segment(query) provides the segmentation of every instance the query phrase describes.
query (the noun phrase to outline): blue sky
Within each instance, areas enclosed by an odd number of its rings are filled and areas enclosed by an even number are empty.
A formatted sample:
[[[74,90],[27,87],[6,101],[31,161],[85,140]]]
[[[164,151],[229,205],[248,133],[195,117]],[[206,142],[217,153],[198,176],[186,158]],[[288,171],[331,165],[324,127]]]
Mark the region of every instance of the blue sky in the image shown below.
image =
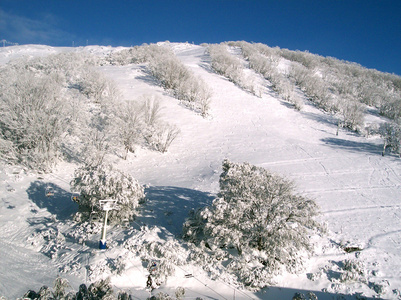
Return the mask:
[[[243,40],[250,42],[259,42],[272,46],[294,50],[304,50],[325,56],[330,56],[355,62],[367,67],[401,75],[401,0],[297,0],[279,0],[275,1],[263,0],[124,0],[0,0],[0,39],[19,44],[44,44],[54,46],[73,46],[97,45],[128,46],[168,40],[172,42],[214,43]]]

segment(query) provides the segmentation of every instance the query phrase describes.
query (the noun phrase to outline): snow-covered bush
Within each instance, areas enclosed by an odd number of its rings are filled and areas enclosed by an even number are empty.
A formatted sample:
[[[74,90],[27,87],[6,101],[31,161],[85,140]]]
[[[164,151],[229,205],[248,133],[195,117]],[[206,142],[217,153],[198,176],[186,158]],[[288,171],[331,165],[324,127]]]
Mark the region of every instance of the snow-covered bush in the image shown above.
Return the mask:
[[[2,73],[0,87],[0,155],[4,158],[11,162],[20,163],[33,169],[46,170],[55,163],[60,154],[60,143],[67,126],[65,110],[63,104],[61,89],[55,80],[53,76],[40,76],[28,71],[21,73],[11,70]]]
[[[166,152],[169,147],[174,140],[178,135],[180,131],[176,126],[169,124],[165,122],[159,122],[156,126],[150,127],[147,131],[147,135],[144,137],[149,146],[162,153]]]
[[[380,134],[384,141],[383,151],[382,155],[384,155],[387,147],[391,149],[391,151],[396,153],[401,154],[401,131],[400,120],[396,120],[398,121],[383,123],[380,127],[379,132],[380,130]]]
[[[337,112],[337,104],[335,98],[330,90],[328,85],[323,79],[323,78],[314,72],[312,72],[303,66],[301,65],[294,65],[291,69],[290,76],[311,101],[315,103],[319,107],[324,110],[330,112]]]
[[[170,90],[177,90],[177,89],[182,81],[186,81],[191,76],[189,71],[180,61],[173,53],[166,48],[164,52],[158,55],[153,57],[150,61],[149,66],[153,76],[157,78],[161,83],[164,88]]]
[[[66,289],[71,287],[67,279],[61,277],[57,277],[54,283],[53,292],[53,297],[56,299],[61,299],[66,297],[67,293],[66,294]]]
[[[172,240],[164,241],[160,239],[156,240],[154,236],[161,231],[155,227],[151,229],[143,227],[140,232],[137,232],[124,242],[124,248],[137,255],[141,258],[142,261],[147,262],[150,275],[151,284],[153,288],[159,286],[166,281],[168,277],[174,274],[175,270],[175,266],[183,265],[186,261],[188,253],[176,240]]]
[[[224,160],[223,165],[223,172],[220,177],[220,192],[211,206],[203,209],[194,216],[199,220],[189,220],[184,224],[183,235],[187,240],[198,242],[204,241],[211,250],[220,249],[227,251],[236,248],[238,256],[234,258],[228,268],[237,273],[242,282],[252,287],[260,288],[270,283],[272,277],[283,269],[294,271],[301,265],[303,254],[310,252],[312,248],[309,237],[312,230],[321,230],[321,226],[312,218],[317,214],[317,207],[314,201],[295,194],[293,183],[264,169],[246,163],[240,164]]]
[[[115,299],[114,295],[113,294],[113,289],[109,278],[106,279],[97,281],[89,285],[88,290],[88,296],[89,294],[92,299],[97,299],[110,300]]]
[[[347,259],[342,262],[343,266],[342,264],[343,274],[342,272],[340,276],[340,280],[341,282],[354,281],[362,281],[364,280],[365,272],[363,264],[360,261],[356,260]]]
[[[75,170],[75,176],[71,183],[71,188],[74,192],[81,193],[76,201],[79,205],[79,213],[88,218],[91,212],[101,211],[98,200],[113,199],[117,201],[118,210],[109,211],[109,220],[112,222],[120,222],[126,220],[131,220],[135,215],[135,210],[144,198],[144,188],[131,176],[113,168],[111,165],[103,163],[104,164],[96,165],[87,164]]]
[[[224,44],[212,44],[208,46],[208,52],[210,56],[211,60],[211,66],[215,71],[217,73],[227,78],[235,84],[241,88],[250,92],[254,93],[255,89],[254,85],[251,81],[246,75],[242,64],[240,60],[233,55],[228,51],[228,46]]]
[[[106,116],[110,114],[111,102],[119,97],[119,93],[114,84],[92,69],[94,62],[89,55],[70,53],[63,53],[44,57],[29,59],[25,58],[13,61],[3,67],[0,77],[0,155],[8,161],[14,163],[19,163],[34,169],[49,170],[62,156],[71,158],[75,156],[80,156],[83,145],[89,146],[92,141],[89,137],[94,129],[104,132]]]
[[[160,152],[166,152],[168,148],[174,140],[178,135],[180,131],[177,127],[161,120],[160,115],[161,108],[159,100],[157,98],[145,96],[143,98],[142,113],[143,111],[143,125],[142,134],[144,138],[147,145],[156,150]]]
[[[125,159],[126,159],[128,152],[135,152],[135,146],[140,145],[143,137],[142,130],[143,127],[142,122],[142,109],[140,105],[135,101],[126,101],[120,103],[116,108],[116,117],[114,121],[114,128],[118,137],[120,141],[124,147],[125,151]]]
[[[203,117],[207,116],[208,112],[210,108],[210,99],[212,94],[209,88],[204,82],[201,77],[197,77],[193,75],[184,81],[181,81],[177,88],[175,92],[176,97],[180,100],[184,100],[186,105],[192,109],[200,112]]]
[[[153,76],[159,80],[164,88],[172,91],[174,95],[177,99],[182,100],[192,109],[199,110],[202,116],[206,116],[209,109],[211,93],[210,90],[201,78],[196,76],[176,57],[172,51],[167,48],[164,48],[154,45],[149,46],[152,54],[149,60],[149,67]],[[160,51],[161,48],[165,51]]]
[[[104,104],[108,102],[112,102],[116,100],[120,97],[119,92],[114,82],[106,77],[100,72],[92,68],[86,68],[81,77],[78,83],[78,85],[80,92],[96,103],[105,105]]]
[[[175,292],[176,299],[178,300],[182,300],[184,298],[185,294],[185,289],[182,287],[178,287]]]
[[[164,51],[159,47],[151,45],[144,44],[140,46],[135,46],[128,49],[123,49],[119,51],[112,52],[106,59],[106,61],[114,65],[118,65],[137,64],[144,63],[148,62],[150,58],[154,52],[159,50]]]
[[[98,223],[88,222],[85,221],[78,224],[71,230],[66,233],[66,237],[73,239],[79,244],[83,244],[83,243],[91,238],[91,236],[100,234],[102,229],[102,224]]]
[[[239,42],[238,44],[241,48],[243,57],[249,62],[249,67],[260,74],[272,84],[272,89],[280,95],[285,100],[293,104],[296,109],[300,110],[303,104],[302,100],[296,92],[294,83],[290,80],[286,74],[282,74],[278,69],[278,66],[281,59],[275,50],[263,44],[252,44],[244,42]]]
[[[63,278],[59,277],[55,280],[53,289],[46,286],[41,287],[37,294],[34,290],[30,290],[24,294],[23,299],[50,300],[50,299],[59,300],[90,300],[88,299],[96,300],[100,299],[105,300],[113,300],[117,299],[114,294],[114,292],[109,278],[91,283],[88,288],[85,284],[80,284],[78,292],[72,291],[72,290],[67,293],[66,289],[68,288],[71,289],[69,282]],[[118,299],[132,299],[125,293],[121,291],[118,295]],[[126,296],[126,298],[122,297]]]
[[[67,293],[67,289],[72,289],[67,279],[59,277],[58,276],[54,282],[54,287],[52,289],[46,286],[41,287],[37,294],[34,290],[30,290],[24,294],[24,299],[35,299],[39,300],[56,299],[64,300],[71,299],[77,299],[75,294],[71,291]]]
[[[364,105],[351,99],[347,98],[342,98],[338,104],[340,113],[342,116],[343,125],[348,128],[355,131],[359,130],[360,131],[364,124],[364,113],[365,109]]]
[[[401,118],[401,91],[397,92],[393,91],[389,92],[379,90],[375,92],[381,92],[380,95],[383,99],[380,103],[380,107],[379,109],[381,114],[391,119],[395,120]]]
[[[179,133],[179,129],[175,126],[163,121],[160,114],[161,109],[160,102],[157,97],[150,95],[144,95],[136,100],[127,101],[116,105],[115,111],[116,117],[114,121],[114,129],[115,133],[125,150],[125,159],[127,156],[128,152],[134,152],[137,146],[142,145],[161,152],[166,152],[168,148],[177,136]]]

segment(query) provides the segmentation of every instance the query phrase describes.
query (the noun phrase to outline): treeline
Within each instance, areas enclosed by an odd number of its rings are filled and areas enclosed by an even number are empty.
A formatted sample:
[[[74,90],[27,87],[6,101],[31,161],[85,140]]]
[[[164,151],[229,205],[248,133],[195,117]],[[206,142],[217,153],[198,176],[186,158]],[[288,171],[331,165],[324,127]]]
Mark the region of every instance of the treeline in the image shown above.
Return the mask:
[[[106,154],[116,154],[125,159],[129,151],[133,152],[138,145],[159,151],[165,152],[179,132],[177,128],[161,120],[159,99],[151,95],[143,95],[140,99],[122,100],[120,92],[115,83],[95,68],[99,62],[92,56],[82,53],[62,53],[45,57],[29,59],[25,58],[16,60],[2,67],[0,74],[0,157],[10,163],[17,163],[36,170],[47,171],[61,159],[77,159],[81,161],[96,161],[100,163]]]

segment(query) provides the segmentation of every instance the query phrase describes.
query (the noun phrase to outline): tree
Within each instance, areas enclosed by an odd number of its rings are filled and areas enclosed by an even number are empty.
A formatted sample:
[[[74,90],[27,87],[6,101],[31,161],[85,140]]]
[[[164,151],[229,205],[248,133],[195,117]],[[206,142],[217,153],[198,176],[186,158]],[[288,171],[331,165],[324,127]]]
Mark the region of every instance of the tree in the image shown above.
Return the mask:
[[[103,163],[98,165],[86,164],[75,171],[75,177],[71,183],[71,189],[75,192],[81,193],[76,201],[79,205],[79,211],[83,218],[88,218],[91,212],[98,212],[102,210],[99,206],[99,200],[110,199],[117,200],[118,210],[113,210],[109,212],[109,220],[113,222],[120,222],[127,219],[130,220],[135,216],[135,210],[139,204],[145,197],[144,192],[144,188],[131,176],[113,168],[110,164]]]
[[[339,109],[341,114],[343,118],[343,125],[348,128],[352,130],[360,130],[364,122],[364,115],[365,109],[364,105],[347,97],[340,99],[339,103]]]
[[[224,160],[223,165],[223,172],[220,177],[220,191],[217,198],[213,202],[211,206],[204,208],[197,214],[198,220],[188,220],[184,225],[184,238],[195,242],[204,241],[212,250],[222,248],[227,252],[231,249],[237,249],[238,256],[233,258],[228,268],[237,273],[242,282],[249,286],[262,287],[268,283],[270,277],[284,268],[292,272],[302,263],[302,253],[309,253],[312,249],[309,238],[311,230],[321,230],[321,225],[312,218],[317,215],[317,206],[314,201],[294,194],[294,187],[293,183],[260,167],[253,166],[247,163],[240,164]]]
[[[127,101],[120,104],[117,109],[118,109],[117,117],[115,121],[115,129],[119,138],[125,149],[125,155],[124,159],[127,159],[128,152],[135,152],[135,146],[139,144],[142,137],[142,118],[143,109],[134,101]]]
[[[401,155],[401,124],[400,126],[401,120],[399,119],[392,122],[388,122],[381,124],[379,131],[382,138],[383,138],[384,142],[382,155],[384,156],[387,147],[389,147],[390,148],[392,152],[397,153]]]
[[[0,155],[34,169],[45,170],[49,168],[56,160],[60,153],[60,145],[62,137],[67,125],[65,112],[61,95],[61,89],[53,76],[40,76],[28,71],[24,73],[19,73],[14,70],[10,70],[6,73],[8,78],[1,76],[4,80],[0,85],[2,92],[0,92]]]
[[[224,76],[232,82],[237,85],[242,89],[250,91],[251,93],[255,93],[255,89],[254,85],[251,81],[246,75],[242,64],[240,60],[229,52],[227,45],[223,44],[213,44],[208,46],[208,50],[211,60],[211,66],[215,71],[216,73]]]

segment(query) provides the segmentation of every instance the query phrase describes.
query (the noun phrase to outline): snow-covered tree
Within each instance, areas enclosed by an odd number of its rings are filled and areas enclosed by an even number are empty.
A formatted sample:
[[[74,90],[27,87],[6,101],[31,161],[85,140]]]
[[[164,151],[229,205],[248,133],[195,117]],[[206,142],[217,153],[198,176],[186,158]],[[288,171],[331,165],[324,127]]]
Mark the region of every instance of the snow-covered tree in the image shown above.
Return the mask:
[[[143,137],[143,132],[142,115],[143,111],[139,104],[135,101],[127,101],[121,103],[117,108],[117,117],[114,124],[116,133],[124,147],[125,151],[125,155],[124,159],[126,159],[128,152],[134,152],[136,146],[140,144]]]
[[[387,122],[381,125],[379,130],[380,134],[384,141],[384,143],[382,155],[384,155],[387,147],[393,152],[397,153],[401,155],[401,120],[399,119],[393,122]]]
[[[35,169],[46,170],[55,162],[60,153],[59,148],[62,136],[66,129],[66,118],[62,98],[61,88],[57,83],[53,76],[40,76],[28,71],[21,73],[11,70],[4,72],[2,77],[0,97],[0,155],[10,160],[27,166]]]
[[[348,98],[344,98],[340,100],[338,104],[340,112],[343,118],[343,125],[348,128],[352,130],[359,130],[362,128],[364,121],[364,113],[365,109],[364,105],[359,102],[353,100]]]
[[[161,119],[161,113],[162,108],[159,99],[153,95],[144,95],[136,100],[131,100],[120,104],[116,106],[115,111],[116,117],[114,121],[114,125],[115,135],[117,135],[125,150],[125,159],[129,151],[134,152],[135,148],[140,145],[162,152],[166,152],[171,144],[179,133],[179,129],[177,127],[166,122]]]
[[[194,241],[205,241],[210,249],[236,249],[238,254],[228,266],[247,286],[262,287],[269,283],[271,276],[283,269],[293,271],[301,264],[303,255],[313,250],[309,239],[311,231],[321,229],[321,225],[313,219],[317,212],[317,207],[314,201],[295,194],[293,183],[260,167],[253,166],[247,163],[240,164],[224,160],[223,165],[223,172],[220,177],[220,191],[217,198],[213,202],[211,206],[204,208],[197,214],[199,220],[188,220],[184,225],[184,238]]]
[[[175,55],[170,49],[160,47],[152,44],[149,48],[152,54],[150,55],[149,62],[149,68],[153,76],[158,79],[164,88],[171,91],[177,99],[184,101],[191,109],[200,111],[201,115],[205,117],[207,115],[209,108],[211,94],[210,90],[201,78],[194,75]]]
[[[225,44],[212,44],[208,46],[208,52],[210,56],[211,60],[211,66],[215,71],[217,73],[224,76],[244,90],[250,91],[251,93],[255,93],[255,87],[253,83],[245,73],[244,68],[240,60],[229,52],[229,47]]]
[[[130,220],[135,216],[135,210],[138,206],[145,196],[143,187],[130,175],[115,169],[109,164],[103,163],[99,165],[86,164],[75,171],[75,176],[71,183],[71,188],[74,192],[81,193],[76,201],[79,205],[79,211],[83,218],[87,218],[93,212],[100,212],[99,200],[112,199],[117,201],[118,209],[110,211],[109,216],[109,220],[113,222],[119,222],[127,219]]]

